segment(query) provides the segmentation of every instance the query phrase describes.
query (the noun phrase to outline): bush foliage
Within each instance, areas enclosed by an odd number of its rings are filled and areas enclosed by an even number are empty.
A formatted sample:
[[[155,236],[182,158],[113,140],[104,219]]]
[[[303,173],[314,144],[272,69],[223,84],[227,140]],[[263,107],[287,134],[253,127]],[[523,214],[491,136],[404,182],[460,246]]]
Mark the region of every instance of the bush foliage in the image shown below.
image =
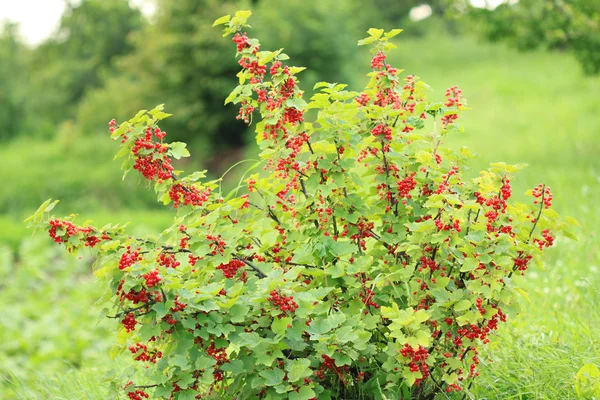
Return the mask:
[[[171,160],[190,155],[182,142],[167,143],[159,122],[169,116],[160,107],[139,113],[127,122],[109,124],[113,139],[120,140],[124,171],[136,170],[153,185],[159,201],[178,209],[173,225],[157,237],[128,236],[124,226],[108,225],[101,228],[48,216],[56,202],[46,201],[29,220],[32,227],[47,229],[52,239],[73,253],[88,247],[99,250],[94,272],[108,287],[104,299],[112,302],[105,314],[122,322],[111,355],[127,352],[143,366],[123,385],[129,398],[312,399],[433,398],[442,391],[449,396],[468,389],[478,374],[480,350],[507,315],[518,310],[518,278],[534,263],[539,263],[544,249],[553,245],[556,231],[568,231],[551,207],[551,189],[541,184],[530,191],[532,204],[510,203],[512,175],[522,166],[497,163],[472,180],[463,177],[472,154],[465,148],[455,151],[443,146],[445,136],[462,131],[458,121],[467,104],[457,86],[448,89],[442,101],[427,100],[428,86],[414,76],[401,77],[401,71],[384,62],[399,31],[369,30],[369,36],[358,43],[372,47],[370,82],[362,92],[349,91],[344,84],[320,82],[314,87],[320,91],[306,103],[297,76],[304,69],[287,64],[287,54],[262,50],[257,39],[246,36],[248,10],[218,19],[214,25],[224,25],[224,35],[233,35],[240,67],[239,84],[225,101],[240,106],[239,119],[255,125],[260,157],[234,191],[223,194],[219,180],[207,181],[203,171],[187,175],[173,169]],[[313,122],[304,120],[307,110],[316,110]]]

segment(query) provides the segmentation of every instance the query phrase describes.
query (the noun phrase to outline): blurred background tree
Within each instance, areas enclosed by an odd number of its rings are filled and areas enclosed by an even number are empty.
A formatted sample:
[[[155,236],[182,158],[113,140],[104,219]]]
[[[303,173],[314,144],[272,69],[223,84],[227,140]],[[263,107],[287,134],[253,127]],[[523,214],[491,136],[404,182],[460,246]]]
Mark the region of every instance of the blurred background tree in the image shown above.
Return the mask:
[[[544,48],[551,50],[566,51],[572,52],[587,74],[600,74],[600,0],[541,0],[505,1],[497,7],[492,9],[475,7],[465,0],[461,0],[453,4],[462,10],[467,10],[467,14],[480,30],[483,36],[492,41],[504,41],[520,50],[529,50]]]
[[[89,91],[102,85],[104,77],[115,73],[113,62],[118,56],[129,53],[132,48],[128,36],[133,32],[140,30],[144,22],[140,11],[130,6],[127,0],[85,0],[80,2],[69,2],[55,34],[32,51],[29,63],[29,74],[30,78],[28,96],[32,116],[37,122],[29,133],[41,136],[52,136],[58,123],[74,117],[77,106]]]
[[[24,131],[26,122],[26,98],[25,94],[26,82],[26,76],[25,71],[27,50],[19,38],[17,33],[18,25],[7,23],[0,30],[0,77],[5,77],[4,79],[0,78],[0,127],[0,140],[11,138]]]

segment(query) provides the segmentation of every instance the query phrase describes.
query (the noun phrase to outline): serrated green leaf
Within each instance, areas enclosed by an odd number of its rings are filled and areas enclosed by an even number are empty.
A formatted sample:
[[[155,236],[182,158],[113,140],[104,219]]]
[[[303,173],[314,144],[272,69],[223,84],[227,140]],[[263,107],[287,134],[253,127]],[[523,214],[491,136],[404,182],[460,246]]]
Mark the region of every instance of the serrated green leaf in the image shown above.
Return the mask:
[[[171,154],[175,159],[179,159],[183,157],[189,157],[190,155],[189,151],[186,149],[187,144],[182,142],[173,142],[169,145]]]
[[[383,29],[370,28],[367,32],[368,32],[370,36],[376,39],[378,39],[383,35],[384,31]]]
[[[310,368],[310,361],[307,359],[296,359],[287,362],[286,366],[286,370],[288,373],[288,381],[292,383],[308,377],[312,375],[312,371]]]
[[[260,371],[259,375],[265,379],[265,385],[270,386],[275,386],[281,384],[283,381],[285,374],[282,370],[275,368],[271,368],[273,369],[268,369]]]

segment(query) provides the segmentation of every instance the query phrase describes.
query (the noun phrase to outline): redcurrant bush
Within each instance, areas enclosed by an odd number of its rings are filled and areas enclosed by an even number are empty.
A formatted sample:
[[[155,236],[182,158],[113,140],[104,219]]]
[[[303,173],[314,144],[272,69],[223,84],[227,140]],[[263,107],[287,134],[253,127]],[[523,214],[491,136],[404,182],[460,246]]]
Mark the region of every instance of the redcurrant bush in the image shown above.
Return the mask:
[[[33,227],[47,230],[52,239],[72,253],[89,247],[98,254],[94,272],[108,288],[114,303],[106,315],[119,321],[119,335],[112,354],[128,353],[141,367],[125,384],[123,394],[131,399],[153,398],[176,399],[422,399],[462,396],[479,374],[481,350],[501,323],[518,309],[519,279],[555,241],[555,234],[568,226],[552,211],[552,190],[543,184],[531,190],[531,204],[511,203],[513,174],[522,166],[496,163],[473,180],[462,177],[471,156],[468,150],[455,151],[442,145],[446,136],[462,131],[459,120],[467,105],[460,88],[450,87],[441,101],[427,100],[428,85],[386,63],[392,40],[401,30],[372,30],[359,44],[373,47],[368,84],[362,92],[348,91],[346,85],[322,82],[315,85],[316,94],[306,102],[297,75],[304,69],[287,64],[288,57],[281,51],[262,51],[258,40],[247,35],[247,10],[216,20],[232,38],[240,67],[239,84],[225,101],[240,105],[239,119],[255,125],[261,160],[251,167],[237,189],[223,194],[219,180],[207,180],[201,171],[187,176],[173,168],[172,161],[189,155],[184,143],[167,143],[158,122],[169,116],[160,107],[139,113],[128,122],[109,122],[111,136],[122,144],[118,155],[125,173],[135,169],[153,186],[159,201],[177,210],[173,225],[157,237],[132,237],[120,225],[76,225],[72,217],[56,218],[48,215],[56,203],[48,201],[28,220]]]

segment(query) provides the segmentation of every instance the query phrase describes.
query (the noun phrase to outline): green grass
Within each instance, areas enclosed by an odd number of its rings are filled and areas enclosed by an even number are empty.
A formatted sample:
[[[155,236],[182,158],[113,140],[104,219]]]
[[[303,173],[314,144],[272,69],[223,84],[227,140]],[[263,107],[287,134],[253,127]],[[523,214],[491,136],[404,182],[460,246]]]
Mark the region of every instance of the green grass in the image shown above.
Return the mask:
[[[451,146],[466,146],[481,156],[475,161],[474,172],[494,161],[523,162],[531,165],[512,182],[516,196],[542,181],[553,187],[555,208],[563,215],[571,215],[581,223],[578,242],[562,239],[548,253],[544,270],[529,270],[522,282],[530,298],[522,300],[523,312],[503,325],[482,356],[482,372],[471,398],[481,399],[576,399],[573,387],[575,373],[586,363],[600,364],[600,243],[598,235],[600,192],[600,79],[583,77],[574,59],[558,53],[518,53],[500,46],[482,44],[468,38],[441,37],[417,39],[398,38],[399,49],[389,58],[392,64],[417,75],[433,87],[433,94],[441,98],[447,86],[460,85],[472,109],[464,118],[465,133],[449,138]],[[5,185],[0,195],[0,243],[4,243],[5,262],[0,270],[0,322],[0,338],[4,341],[0,351],[0,399],[111,399],[101,375],[114,366],[106,353],[113,339],[110,325],[94,326],[100,308],[93,304],[100,292],[85,260],[65,261],[43,245],[47,238],[21,242],[26,233],[20,221],[47,197],[64,198],[55,213],[64,214],[75,211],[100,223],[131,221],[134,229],[159,231],[170,222],[171,214],[146,209],[154,200],[144,195],[133,178],[121,183],[118,164],[110,161],[115,148],[106,138],[63,138],[49,144],[16,142],[0,150],[0,158],[16,168],[0,170],[0,180]],[[20,260],[12,260],[7,244],[16,249],[23,246]],[[360,67],[366,73],[370,62],[366,59]],[[36,255],[25,263],[25,254]],[[357,72],[357,83],[365,82]]]
[[[83,400],[116,398],[119,394],[110,388],[108,383],[103,382],[99,382],[97,376],[103,374],[102,368],[76,369],[69,368],[67,371],[59,374],[40,374],[30,371],[28,381],[24,381],[14,375],[10,376],[5,379],[6,389],[3,399],[8,398],[13,398],[23,400],[39,400],[43,399],[64,400]],[[0,389],[3,385],[0,381]]]

